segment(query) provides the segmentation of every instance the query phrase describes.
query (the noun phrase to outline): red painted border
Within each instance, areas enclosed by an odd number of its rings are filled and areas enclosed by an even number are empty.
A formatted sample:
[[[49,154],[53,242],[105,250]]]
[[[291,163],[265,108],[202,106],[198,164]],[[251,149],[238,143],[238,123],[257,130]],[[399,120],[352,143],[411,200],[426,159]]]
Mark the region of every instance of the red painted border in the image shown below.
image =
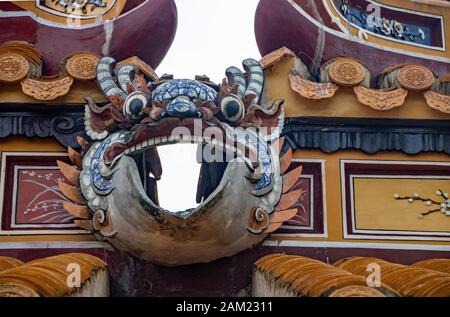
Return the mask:
[[[323,187],[322,162],[311,162],[293,161],[290,166],[287,172],[291,171],[300,166],[303,166],[303,174],[313,175],[313,183],[314,187],[312,189],[313,193],[314,207],[313,214],[314,224],[313,229],[291,229],[283,228],[279,229],[276,233],[285,234],[299,234],[303,233],[310,234],[325,234],[324,226],[324,198]],[[295,184],[294,187],[295,190]]]
[[[3,195],[3,200],[1,230],[10,231],[18,230],[21,231],[26,231],[49,230],[49,228],[41,228],[43,229],[35,228],[11,228],[13,195],[14,173],[14,169],[16,165],[29,166],[35,166],[37,165],[47,167],[57,167],[56,160],[60,160],[64,162],[70,163],[67,156],[27,156],[15,155],[12,153],[11,155],[7,155],[5,161],[1,163],[5,166],[5,176],[4,181],[5,183]],[[51,228],[51,230],[69,230],[72,228]]]

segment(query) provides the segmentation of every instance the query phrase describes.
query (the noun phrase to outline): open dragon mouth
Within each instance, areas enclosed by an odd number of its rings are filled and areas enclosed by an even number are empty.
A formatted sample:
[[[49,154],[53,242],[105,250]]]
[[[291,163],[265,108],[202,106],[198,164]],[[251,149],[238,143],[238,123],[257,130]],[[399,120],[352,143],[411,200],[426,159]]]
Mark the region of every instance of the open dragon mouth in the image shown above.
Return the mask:
[[[192,212],[216,190],[221,181],[228,164],[226,156],[234,155],[234,151],[228,150],[225,154],[219,144],[218,146],[196,136],[182,138],[173,137],[160,137],[145,141],[140,145],[127,150],[126,155],[132,157],[138,169],[142,186],[149,199],[156,205],[184,218]],[[215,151],[225,159],[210,162],[203,158],[203,152]],[[184,166],[189,168],[189,173],[184,178],[180,169]],[[200,173],[195,173],[194,167],[200,165]],[[161,152],[170,157],[160,159]]]
[[[206,123],[200,119],[185,119],[167,118],[160,122],[157,129],[151,124],[140,125],[125,137],[120,138],[106,149],[104,156],[105,163],[114,166],[120,158],[124,156],[131,157],[136,164],[143,190],[154,205],[165,210],[165,205],[160,204],[158,189],[158,182],[173,171],[163,171],[163,166],[179,170],[180,166],[190,166],[201,165],[196,187],[192,185],[192,179],[189,185],[183,188],[184,192],[178,195],[191,194],[195,190],[195,204],[203,204],[213,193],[217,194],[216,190],[221,182],[229,162],[233,160],[239,160],[245,163],[251,173],[259,166],[257,150],[248,144],[244,144],[233,135],[227,134],[224,128]],[[162,162],[159,156],[159,151],[163,147],[174,151],[169,154],[175,156],[178,163],[176,166],[168,166]],[[175,147],[168,147],[176,144],[190,145],[196,148],[196,157],[181,156]],[[201,209],[202,205],[180,210],[169,210],[169,212],[184,218]],[[171,198],[177,200],[177,194]],[[182,182],[181,178],[175,182]]]
[[[97,84],[111,103],[100,107],[88,97],[85,112],[86,133],[93,142],[80,140],[81,154],[69,148],[69,157],[74,166],[59,162],[60,168],[72,185],[60,183],[61,192],[73,202],[65,203],[65,209],[77,218],[77,225],[95,233],[98,239],[105,239],[119,249],[154,263],[171,266],[205,262],[233,255],[254,245],[279,228],[283,222],[295,216],[297,210],[291,208],[301,194],[300,190],[291,191],[301,172],[301,167],[288,172],[293,151],[288,151],[279,159],[283,141],[279,138],[284,122],[283,100],[279,99],[269,103],[263,101],[264,73],[261,64],[250,58],[243,62],[245,73],[236,67],[226,69],[226,78],[219,86],[201,76],[194,79],[153,78],[147,73],[142,73],[139,65],[117,65],[114,70],[115,59],[103,57],[97,67]],[[167,176],[166,158],[158,156],[163,152],[175,157],[174,180],[180,184],[180,162],[188,157],[165,149],[173,144],[188,144],[196,149],[195,165],[201,164],[198,180],[191,177],[190,186],[169,189],[170,199],[177,200],[186,190],[195,195],[195,209],[188,206],[164,208],[158,181]],[[192,170],[189,161],[186,168]]]

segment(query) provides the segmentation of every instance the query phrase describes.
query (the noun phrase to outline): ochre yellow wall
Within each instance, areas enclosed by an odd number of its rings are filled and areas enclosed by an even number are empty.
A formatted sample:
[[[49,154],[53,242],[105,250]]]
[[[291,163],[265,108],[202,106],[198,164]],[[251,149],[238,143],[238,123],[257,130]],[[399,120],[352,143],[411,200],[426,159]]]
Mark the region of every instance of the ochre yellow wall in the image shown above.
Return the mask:
[[[353,88],[345,87],[341,87],[337,92],[335,96],[329,99],[321,100],[310,100],[302,97],[292,90],[288,74],[289,74],[294,64],[294,57],[289,57],[282,60],[265,71],[266,79],[266,86],[263,97],[263,103],[269,104],[276,99],[281,98],[285,100],[286,117],[332,117],[355,118],[383,118],[406,119],[428,119],[432,120],[437,119],[450,119],[450,114],[445,114],[432,109],[428,106],[422,93],[414,92],[409,92],[408,96],[404,104],[400,107],[386,111],[378,111],[359,103],[353,91]]]
[[[404,161],[449,162],[449,156],[445,154],[431,153],[427,153],[416,155],[408,155],[396,152],[385,152],[371,155],[356,151],[340,151],[336,153],[325,153],[319,150],[296,150],[293,157],[300,160],[304,159],[325,160],[325,176],[326,206],[328,233],[328,238],[308,237],[295,237],[283,235],[273,235],[272,240],[294,240],[307,241],[358,242],[381,243],[419,244],[450,245],[450,242],[434,241],[412,241],[392,240],[384,240],[344,239],[343,234],[343,222],[342,209],[340,160],[385,160]],[[421,230],[429,229],[430,226],[434,228],[438,226],[448,232],[450,231],[450,218],[439,213],[422,220],[418,219],[416,210],[410,210],[411,205],[404,201],[394,201],[393,194],[389,188],[378,194],[382,195],[386,194],[390,198],[389,202],[393,204],[397,203],[405,208],[408,212],[411,218],[410,223],[395,223],[396,226],[405,228],[410,225],[417,226],[422,221],[423,223]],[[386,207],[378,202],[380,213]],[[409,191],[408,187],[398,191]],[[424,204],[414,203],[421,205],[424,210]],[[393,221],[399,221],[392,217]]]

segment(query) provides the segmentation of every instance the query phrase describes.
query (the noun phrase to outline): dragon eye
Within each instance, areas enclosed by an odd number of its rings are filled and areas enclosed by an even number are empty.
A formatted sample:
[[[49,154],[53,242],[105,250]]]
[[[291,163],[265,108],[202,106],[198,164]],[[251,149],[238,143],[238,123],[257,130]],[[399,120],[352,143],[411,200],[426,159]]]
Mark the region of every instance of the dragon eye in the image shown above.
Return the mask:
[[[125,102],[124,107],[124,114],[126,115],[130,115],[136,117],[142,114],[144,109],[147,105],[148,103],[148,99],[144,94],[140,93],[134,93],[130,95],[129,95]]]
[[[221,105],[221,110],[225,118],[229,121],[237,121],[241,119],[244,115],[244,106],[242,102],[239,98],[232,96],[227,96],[222,100]]]

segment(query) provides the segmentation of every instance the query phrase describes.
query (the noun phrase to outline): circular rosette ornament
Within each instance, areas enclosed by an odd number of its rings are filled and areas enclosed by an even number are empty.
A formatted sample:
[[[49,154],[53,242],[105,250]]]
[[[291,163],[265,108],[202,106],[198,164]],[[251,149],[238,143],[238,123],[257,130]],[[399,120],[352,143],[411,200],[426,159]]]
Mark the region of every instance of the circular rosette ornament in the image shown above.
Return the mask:
[[[30,69],[30,66],[26,58],[18,54],[12,53],[8,53],[0,55],[0,82],[8,84],[15,83],[20,81],[27,77]]]
[[[433,84],[435,80],[435,76],[430,70],[423,66],[419,65],[407,65],[400,70],[397,75],[397,80],[401,86],[409,90],[414,91],[424,91],[429,89]]]
[[[352,59],[346,58],[339,58],[332,62],[329,69],[329,76],[331,80],[337,84],[344,86],[354,86],[358,85],[363,82],[365,78],[367,73],[364,67],[358,62]]]

